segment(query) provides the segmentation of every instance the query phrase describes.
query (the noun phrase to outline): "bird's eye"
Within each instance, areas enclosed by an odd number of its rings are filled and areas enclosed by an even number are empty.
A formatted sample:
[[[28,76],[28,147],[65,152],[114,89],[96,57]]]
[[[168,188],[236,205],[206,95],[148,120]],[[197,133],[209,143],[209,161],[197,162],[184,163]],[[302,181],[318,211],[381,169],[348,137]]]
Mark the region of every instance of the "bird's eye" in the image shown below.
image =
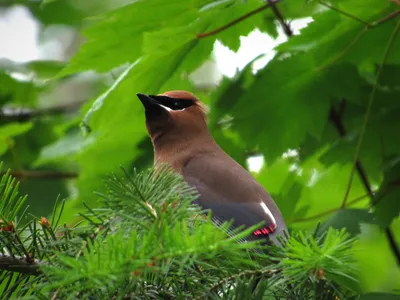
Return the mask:
[[[176,107],[179,107],[179,103],[180,102],[176,101],[172,104]]]

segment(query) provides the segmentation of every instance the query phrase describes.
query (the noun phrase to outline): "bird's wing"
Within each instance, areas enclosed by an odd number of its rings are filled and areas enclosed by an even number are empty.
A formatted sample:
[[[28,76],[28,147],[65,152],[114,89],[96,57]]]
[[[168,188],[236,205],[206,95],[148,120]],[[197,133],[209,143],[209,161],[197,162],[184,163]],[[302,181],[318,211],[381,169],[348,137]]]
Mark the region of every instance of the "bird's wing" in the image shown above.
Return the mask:
[[[249,227],[264,221],[264,225],[253,232],[254,238],[267,237],[274,240],[276,235],[282,233],[286,228],[283,218],[278,208],[270,196],[259,183],[255,181],[251,175],[225,153],[219,153],[202,157],[196,157],[191,159],[186,165],[183,170],[184,179],[198,190],[200,196],[195,202],[205,209],[211,209],[214,218],[220,222],[234,220],[233,226],[236,227],[240,226]]]

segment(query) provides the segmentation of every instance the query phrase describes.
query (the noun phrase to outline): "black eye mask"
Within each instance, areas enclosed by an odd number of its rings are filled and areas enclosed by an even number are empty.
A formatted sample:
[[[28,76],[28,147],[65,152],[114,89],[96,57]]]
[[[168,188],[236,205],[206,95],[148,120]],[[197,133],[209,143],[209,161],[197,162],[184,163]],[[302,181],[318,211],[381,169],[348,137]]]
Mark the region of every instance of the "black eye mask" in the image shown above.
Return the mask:
[[[195,101],[188,99],[180,99],[172,98],[167,96],[163,96],[149,95],[149,97],[156,101],[161,105],[165,106],[173,110],[182,110],[193,105]]]

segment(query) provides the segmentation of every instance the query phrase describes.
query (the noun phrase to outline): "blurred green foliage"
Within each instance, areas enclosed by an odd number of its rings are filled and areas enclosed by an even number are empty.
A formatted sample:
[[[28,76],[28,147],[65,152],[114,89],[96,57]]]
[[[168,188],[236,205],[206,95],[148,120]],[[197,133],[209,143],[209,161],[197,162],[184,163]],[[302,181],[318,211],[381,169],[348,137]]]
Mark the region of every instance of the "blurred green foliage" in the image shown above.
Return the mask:
[[[153,152],[145,130],[143,109],[135,93],[158,93],[173,89],[184,89],[195,93],[210,107],[209,122],[212,133],[224,150],[242,164],[254,154],[263,155],[264,163],[260,172],[253,174],[272,195],[281,209],[290,228],[311,229],[320,221],[323,229],[346,227],[350,233],[359,236],[355,252],[361,268],[360,279],[363,292],[391,292],[400,290],[400,272],[383,229],[390,225],[400,246],[400,32],[400,7],[396,1],[370,0],[361,2],[357,0],[307,1],[283,0],[276,5],[287,21],[310,16],[313,22],[277,47],[275,57],[256,73],[252,72],[251,63],[233,78],[225,78],[213,90],[197,86],[187,77],[211,58],[214,42],[218,40],[235,52],[240,47],[240,37],[256,29],[277,38],[279,25],[272,9],[266,9],[216,34],[198,38],[198,34],[214,30],[263,5],[260,0],[172,0],[112,1],[90,0],[83,1],[67,0],[28,1],[5,1],[4,6],[25,5],[45,28],[53,24],[63,24],[81,32],[85,39],[75,55],[65,63],[50,61],[37,61],[21,65],[16,63],[0,69],[0,104],[4,107],[42,109],[41,96],[49,90],[69,80],[81,80],[80,73],[94,70],[100,79],[94,84],[86,102],[79,112],[43,115],[15,120],[4,114],[0,115],[0,155],[5,167],[15,171],[74,171],[78,178],[68,180],[22,177],[22,192],[28,192],[34,213],[48,214],[57,194],[68,198],[64,222],[76,222],[75,214],[83,201],[95,206],[94,191],[101,191],[103,178],[121,166],[145,168],[151,165]],[[369,199],[368,190],[355,169],[354,181],[349,181],[356,155],[375,195],[374,200]],[[31,74],[30,80],[21,80],[11,74],[16,71]],[[351,188],[345,208],[340,209],[349,184]],[[297,150],[293,155],[282,155],[290,149]],[[373,294],[362,299],[375,299]]]

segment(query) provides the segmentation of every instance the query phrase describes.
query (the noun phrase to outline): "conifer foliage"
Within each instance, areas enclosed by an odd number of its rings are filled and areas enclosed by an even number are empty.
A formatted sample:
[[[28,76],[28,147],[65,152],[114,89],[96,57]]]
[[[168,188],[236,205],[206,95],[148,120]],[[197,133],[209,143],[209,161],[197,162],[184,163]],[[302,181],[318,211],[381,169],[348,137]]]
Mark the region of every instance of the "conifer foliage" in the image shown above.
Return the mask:
[[[3,176],[0,185],[0,206],[1,220],[0,243],[0,286],[2,299],[17,297],[52,299],[172,299],[214,298],[235,299],[262,299],[266,297],[273,299],[305,299],[309,298],[328,299],[356,294],[349,284],[341,285],[339,279],[356,282],[357,269],[351,251],[354,240],[343,230],[330,229],[326,232],[308,235],[303,232],[294,232],[288,241],[282,239],[282,247],[269,246],[256,241],[245,241],[255,228],[231,231],[229,223],[215,225],[208,213],[191,204],[198,195],[180,177],[165,167],[155,175],[154,169],[141,173],[113,175],[107,180],[108,194],[99,194],[100,199],[97,208],[87,208],[81,215],[81,221],[73,227],[58,223],[63,210],[63,201],[58,204],[51,220],[27,215],[21,209],[26,197],[18,196],[18,184],[8,173]]]

